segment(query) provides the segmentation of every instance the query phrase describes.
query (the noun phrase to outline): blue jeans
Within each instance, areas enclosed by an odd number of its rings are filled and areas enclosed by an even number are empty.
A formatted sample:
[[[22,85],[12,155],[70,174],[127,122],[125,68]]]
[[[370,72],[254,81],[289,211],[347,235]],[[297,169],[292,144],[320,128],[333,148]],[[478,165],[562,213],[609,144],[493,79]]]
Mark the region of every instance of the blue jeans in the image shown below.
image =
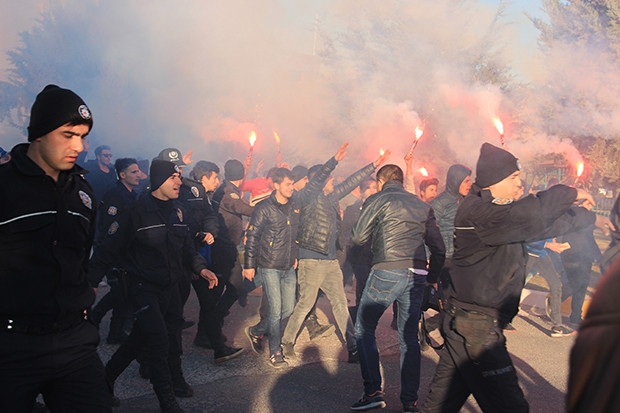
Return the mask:
[[[398,302],[398,331],[400,347],[401,392],[400,399],[403,404],[410,404],[417,401],[420,378],[421,357],[418,336],[418,323],[420,316],[420,309],[426,280],[425,276],[418,275],[407,269],[389,270],[373,270],[369,276],[358,308],[355,331],[360,360],[361,371],[364,382],[364,392],[369,395],[381,389],[382,380],[379,363],[379,353],[377,348],[375,332],[379,320],[384,312],[394,301]]]
[[[251,332],[256,335],[268,335],[269,339],[269,348],[272,355],[281,350],[281,321],[291,315],[295,304],[296,292],[296,274],[293,267],[287,270],[268,269],[259,267],[256,274],[257,284],[262,285],[264,297],[267,299],[269,309],[267,318],[261,318],[260,322],[255,326],[251,328]]]

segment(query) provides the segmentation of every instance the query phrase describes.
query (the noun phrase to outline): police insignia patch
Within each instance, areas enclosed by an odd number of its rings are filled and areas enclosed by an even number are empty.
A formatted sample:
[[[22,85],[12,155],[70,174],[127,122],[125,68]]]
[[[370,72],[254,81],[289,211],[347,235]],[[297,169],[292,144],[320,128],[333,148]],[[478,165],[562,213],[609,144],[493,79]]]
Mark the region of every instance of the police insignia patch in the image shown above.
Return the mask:
[[[117,213],[118,212],[117,207],[113,206],[110,206],[107,211],[108,215],[113,216],[115,216]]]
[[[199,191],[197,187],[193,186],[191,188],[191,192],[195,197],[199,197]]]
[[[78,193],[80,197],[82,202],[87,208],[92,210],[92,200],[89,195],[82,191],[79,191]]]
[[[119,227],[119,225],[117,221],[113,221],[108,230],[108,234],[111,235],[115,234],[117,231]]]
[[[177,211],[176,212],[180,222],[183,222],[183,213],[181,209],[177,209]]]
[[[91,118],[92,117],[91,113],[89,109],[86,105],[80,105],[78,108],[78,112],[82,118],[87,120]]]
[[[230,196],[233,199],[239,199],[239,195],[235,193],[231,193]]]

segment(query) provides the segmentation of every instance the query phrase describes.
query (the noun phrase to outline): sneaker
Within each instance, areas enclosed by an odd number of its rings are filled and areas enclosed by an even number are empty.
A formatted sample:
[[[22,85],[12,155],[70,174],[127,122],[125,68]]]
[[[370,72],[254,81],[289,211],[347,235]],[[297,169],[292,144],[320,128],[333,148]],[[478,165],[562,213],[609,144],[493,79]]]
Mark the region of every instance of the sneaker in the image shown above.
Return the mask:
[[[517,332],[517,330],[511,323],[508,323],[504,326],[503,330],[507,332]]]
[[[280,369],[278,368],[283,368],[288,366],[288,364],[285,360],[283,355],[281,354],[283,353],[279,351],[271,355],[270,360],[270,365],[275,368]]]
[[[419,412],[418,408],[417,407],[417,402],[415,402],[411,404],[405,404],[404,403],[402,412],[405,413],[415,413]]]
[[[568,327],[561,325],[557,326],[553,326],[551,329],[550,336],[553,337],[563,337],[572,336],[576,334],[576,331]]]
[[[240,355],[244,352],[244,348],[236,348],[225,346],[222,349],[214,352],[214,359],[216,363],[221,363],[236,357]]]
[[[255,353],[259,354],[263,352],[263,336],[258,336],[252,333],[251,331],[251,327],[249,326],[245,328],[245,333],[249,340],[252,348]]]
[[[351,411],[363,411],[373,409],[387,407],[384,398],[384,393],[381,391],[377,391],[370,395],[363,394],[360,400],[353,404],[350,408]]]
[[[318,327],[309,332],[310,340],[314,340],[320,338],[325,337],[331,334],[332,330],[336,328],[334,326],[333,324],[329,324],[327,325],[318,325]]]
[[[281,345],[282,349],[282,353],[285,358],[290,359],[296,358],[296,353],[294,349],[294,345],[291,343],[282,343]]]
[[[348,363],[354,364],[359,363],[359,353],[357,349],[353,350],[349,350],[348,353]]]

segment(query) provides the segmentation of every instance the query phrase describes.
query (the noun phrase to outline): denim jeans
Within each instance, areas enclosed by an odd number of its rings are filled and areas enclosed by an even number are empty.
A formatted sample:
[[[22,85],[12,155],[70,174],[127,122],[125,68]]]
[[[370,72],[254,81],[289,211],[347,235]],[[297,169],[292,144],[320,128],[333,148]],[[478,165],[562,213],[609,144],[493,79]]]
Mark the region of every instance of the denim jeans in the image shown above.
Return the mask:
[[[400,399],[403,404],[410,404],[417,401],[420,378],[421,357],[418,336],[418,323],[420,316],[420,308],[426,280],[425,276],[415,274],[408,269],[388,270],[377,270],[373,269],[370,274],[359,305],[355,327],[357,346],[359,352],[361,372],[364,382],[364,392],[369,395],[381,389],[382,380],[380,370],[378,352],[375,333],[378,322],[383,313],[394,301],[398,302],[398,331],[400,347],[401,392]]]
[[[251,328],[251,332],[256,335],[268,335],[270,355],[272,355],[281,350],[281,321],[291,315],[295,304],[296,292],[296,274],[293,267],[287,270],[268,269],[259,267],[256,275],[258,284],[262,285],[264,297],[268,302],[268,318],[262,318],[258,324]]]

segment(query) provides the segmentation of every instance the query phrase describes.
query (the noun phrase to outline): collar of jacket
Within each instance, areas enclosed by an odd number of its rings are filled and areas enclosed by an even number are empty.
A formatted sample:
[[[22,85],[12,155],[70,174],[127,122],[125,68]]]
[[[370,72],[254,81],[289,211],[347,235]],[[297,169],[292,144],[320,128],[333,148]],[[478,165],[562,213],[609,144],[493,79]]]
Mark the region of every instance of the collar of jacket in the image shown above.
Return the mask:
[[[400,181],[396,180],[391,180],[389,181],[384,183],[383,188],[382,186],[382,191],[395,189],[404,190],[404,186],[403,185]]]
[[[30,145],[29,143],[23,143],[15,146],[11,151],[12,160],[8,163],[13,164],[18,171],[23,174],[29,176],[41,176],[46,175],[45,171],[41,168],[31,159],[27,156],[27,152]],[[82,175],[89,172],[76,164],[69,170],[65,171],[60,171],[61,174],[72,174]]]

